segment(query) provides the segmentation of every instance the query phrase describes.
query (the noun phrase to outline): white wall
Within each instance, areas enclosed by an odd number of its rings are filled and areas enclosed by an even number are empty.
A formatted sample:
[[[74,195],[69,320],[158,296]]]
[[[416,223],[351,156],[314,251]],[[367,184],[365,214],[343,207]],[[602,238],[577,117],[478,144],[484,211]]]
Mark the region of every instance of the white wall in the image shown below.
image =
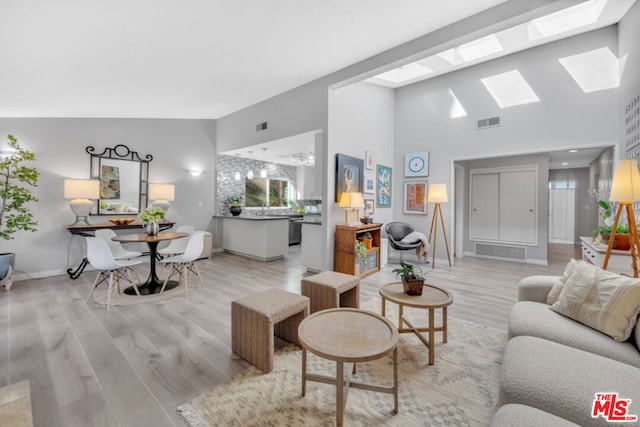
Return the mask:
[[[625,131],[627,126],[625,122],[625,108],[631,99],[640,95],[640,3],[636,2],[623,18],[618,25],[619,33],[619,58],[627,57],[627,61],[621,81],[620,87],[619,108],[618,112],[619,116],[618,122],[621,141],[624,141]],[[618,151],[619,158],[625,158],[625,147]]]
[[[175,196],[168,213],[168,218],[180,224],[192,224],[199,230],[209,230],[213,211],[215,186],[215,121],[202,120],[98,119],[0,119],[0,137],[5,141],[7,133],[15,136],[24,148],[34,152],[37,160],[33,163],[40,173],[39,185],[34,192],[40,201],[32,206],[32,211],[39,224],[37,233],[17,232],[13,240],[0,242],[0,252],[16,252],[16,269],[33,277],[63,273],[68,266],[75,266],[84,254],[84,243],[80,237],[71,238],[64,226],[73,222],[74,216],[69,208],[69,201],[63,198],[63,179],[68,178],[89,179],[90,156],[85,151],[86,146],[93,145],[99,153],[106,147],[123,144],[143,156],[150,153],[153,157],[149,169],[150,182],[175,184]],[[196,168],[205,171],[198,177],[191,176],[187,171]],[[108,217],[91,216],[90,222],[104,222]]]
[[[326,201],[327,207],[325,221],[328,225],[327,234],[328,247],[333,249],[335,224],[344,223],[344,208],[339,208],[335,200],[335,166],[336,152],[365,160],[365,149],[374,152],[374,170],[365,170],[365,174],[375,178],[375,163],[391,166],[390,162],[393,157],[394,105],[394,90],[365,83],[358,83],[331,91],[329,95],[329,127],[328,164],[333,173],[329,173],[327,184],[329,189]],[[385,223],[393,220],[393,208],[380,208],[375,206],[373,217],[374,223]],[[333,250],[327,258],[329,268],[333,268]],[[397,201],[397,195],[393,194],[392,206]],[[364,195],[368,199],[375,199],[375,195]],[[400,175],[394,170],[393,180]]]
[[[605,46],[617,53],[617,33],[615,25],[603,29],[525,51],[396,90],[396,124],[394,165],[396,169],[402,167],[404,152],[430,151],[430,183],[445,182],[451,192],[453,171],[452,161],[549,151],[579,147],[615,145],[618,140],[618,90],[614,89],[585,94],[559,63],[558,59]],[[542,102],[500,109],[481,83],[480,79],[518,68]],[[467,113],[466,117],[451,119],[449,113],[451,102],[448,89],[453,91]],[[501,116],[501,127],[475,130],[477,119]],[[447,230],[451,230],[451,203],[444,216]],[[393,214],[401,220],[412,220],[396,207]],[[439,249],[437,258],[447,257],[443,247]],[[400,182],[395,181],[394,192],[400,191]],[[543,229],[547,228],[546,223],[539,226]]]

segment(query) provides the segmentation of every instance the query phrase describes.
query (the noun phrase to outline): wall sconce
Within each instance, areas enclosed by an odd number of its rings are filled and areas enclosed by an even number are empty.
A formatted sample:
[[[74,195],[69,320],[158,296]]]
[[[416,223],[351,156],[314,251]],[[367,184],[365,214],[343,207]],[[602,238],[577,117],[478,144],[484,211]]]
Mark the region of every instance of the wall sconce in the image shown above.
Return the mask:
[[[167,212],[170,206],[170,201],[174,201],[175,190],[175,186],[172,184],[159,184],[149,183],[149,199],[154,201],[151,206],[161,208],[163,211]]]
[[[91,199],[99,199],[100,195],[100,184],[99,180],[87,180],[65,179],[64,182],[64,199],[73,199],[70,203],[70,208],[76,217],[74,222],[70,225],[75,225],[83,222],[89,226],[88,216],[93,208],[93,203]]]
[[[189,170],[190,175],[197,177],[201,175],[202,174],[202,170],[198,169],[193,169]]]
[[[348,225],[360,225],[359,216],[359,212],[356,208],[364,208],[364,202],[362,193],[354,192],[344,192],[340,194],[339,207],[346,208],[352,208],[345,210],[345,223]]]

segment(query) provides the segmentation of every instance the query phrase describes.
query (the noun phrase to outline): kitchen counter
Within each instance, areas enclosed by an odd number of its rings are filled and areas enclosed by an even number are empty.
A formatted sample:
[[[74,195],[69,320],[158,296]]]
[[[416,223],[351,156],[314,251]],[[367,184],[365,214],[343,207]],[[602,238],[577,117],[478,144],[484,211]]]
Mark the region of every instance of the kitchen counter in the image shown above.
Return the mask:
[[[288,250],[289,220],[289,216],[263,216],[249,215],[231,216],[217,215],[213,217],[222,219],[222,244],[224,251],[264,261],[270,261],[284,258]]]

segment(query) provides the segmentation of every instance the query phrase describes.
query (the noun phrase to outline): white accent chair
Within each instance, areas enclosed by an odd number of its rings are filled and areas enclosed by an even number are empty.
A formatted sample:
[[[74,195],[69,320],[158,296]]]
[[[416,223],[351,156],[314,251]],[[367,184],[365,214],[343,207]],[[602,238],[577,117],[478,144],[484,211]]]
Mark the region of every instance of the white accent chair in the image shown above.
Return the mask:
[[[108,244],[104,240],[94,237],[85,237],[87,245],[87,258],[90,264],[99,272],[93,284],[90,292],[87,298],[86,303],[88,304],[92,296],[95,289],[102,283],[108,281],[107,308],[110,308],[111,295],[115,287],[120,294],[120,277],[131,283],[138,297],[140,294],[137,284],[140,280],[133,266],[144,262],[141,260],[115,260]],[[133,278],[128,275],[131,271]]]
[[[162,258],[183,254],[190,239],[188,238],[183,238],[181,239],[177,239],[171,240],[167,246],[163,248],[158,249],[157,252]],[[190,225],[182,225],[176,228],[176,232],[181,232],[188,233],[190,236],[194,234],[194,227]]]
[[[180,277],[180,282],[183,282],[185,290],[185,297],[187,296],[188,286],[188,277],[190,273],[195,274],[198,278],[202,287],[205,287],[195,261],[201,256],[204,246],[205,231],[196,231],[187,239],[182,239],[187,241],[185,250],[183,254],[169,257],[160,261],[165,266],[169,266],[170,270],[164,282],[161,292],[163,292],[168,281],[172,277],[177,273]]]
[[[121,243],[112,240],[112,237],[116,237],[116,233],[110,229],[100,229],[95,231],[95,237],[104,240],[107,244],[115,260],[120,260],[131,259],[136,258],[142,256],[142,252],[138,251],[131,251],[124,248]]]

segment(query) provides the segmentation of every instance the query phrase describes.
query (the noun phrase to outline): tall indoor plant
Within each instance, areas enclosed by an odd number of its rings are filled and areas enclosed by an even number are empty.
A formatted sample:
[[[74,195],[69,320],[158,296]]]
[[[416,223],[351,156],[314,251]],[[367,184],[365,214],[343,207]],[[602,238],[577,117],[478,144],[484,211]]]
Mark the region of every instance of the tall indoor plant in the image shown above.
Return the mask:
[[[27,205],[30,202],[37,202],[38,200],[32,193],[30,187],[36,187],[39,174],[36,168],[27,166],[25,162],[35,161],[35,156],[32,152],[23,149],[12,135],[8,135],[8,150],[0,154],[0,238],[7,240],[14,239],[13,234],[18,230],[36,232],[38,223],[34,219]],[[11,253],[0,253],[0,280],[4,282],[6,288],[11,286],[10,273],[14,266],[15,254]]]

